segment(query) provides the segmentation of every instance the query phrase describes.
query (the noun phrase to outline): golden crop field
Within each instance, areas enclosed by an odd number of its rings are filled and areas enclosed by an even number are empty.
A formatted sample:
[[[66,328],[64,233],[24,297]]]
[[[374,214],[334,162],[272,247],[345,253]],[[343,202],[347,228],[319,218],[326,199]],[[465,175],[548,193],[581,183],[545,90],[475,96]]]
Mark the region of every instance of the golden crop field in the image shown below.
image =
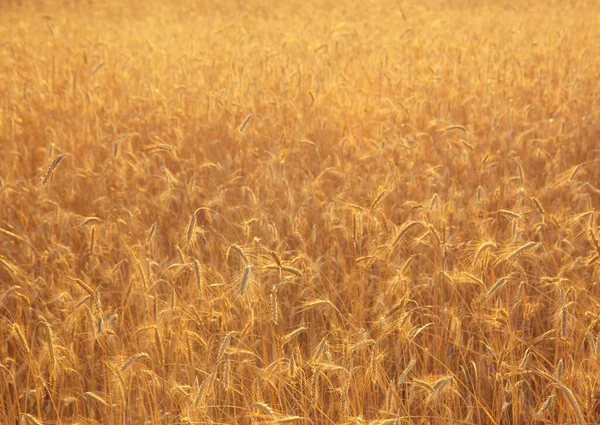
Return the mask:
[[[595,1],[411,1],[373,0],[273,1],[3,0],[0,7],[0,425],[158,424],[600,424],[600,219],[594,211],[600,206],[600,5]]]

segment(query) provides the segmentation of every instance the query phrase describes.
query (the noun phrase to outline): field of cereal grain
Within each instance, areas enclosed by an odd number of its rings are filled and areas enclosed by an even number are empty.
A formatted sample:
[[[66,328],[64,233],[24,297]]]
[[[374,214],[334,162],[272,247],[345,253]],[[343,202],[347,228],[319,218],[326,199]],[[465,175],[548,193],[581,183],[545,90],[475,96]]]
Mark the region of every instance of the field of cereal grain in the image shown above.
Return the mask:
[[[4,0],[0,2],[0,425],[332,424],[600,424],[600,228],[600,96],[600,5],[594,1],[345,0],[273,1]]]

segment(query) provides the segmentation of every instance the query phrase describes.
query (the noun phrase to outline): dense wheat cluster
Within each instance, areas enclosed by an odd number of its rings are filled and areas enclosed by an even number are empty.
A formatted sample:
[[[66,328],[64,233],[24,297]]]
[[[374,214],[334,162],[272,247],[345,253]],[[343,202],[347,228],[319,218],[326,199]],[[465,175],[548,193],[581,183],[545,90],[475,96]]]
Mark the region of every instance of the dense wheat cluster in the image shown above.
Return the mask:
[[[0,6],[0,424],[578,424],[600,423],[600,219],[594,211],[600,206],[600,9],[595,1],[533,2],[419,1],[148,1],[1,1]]]

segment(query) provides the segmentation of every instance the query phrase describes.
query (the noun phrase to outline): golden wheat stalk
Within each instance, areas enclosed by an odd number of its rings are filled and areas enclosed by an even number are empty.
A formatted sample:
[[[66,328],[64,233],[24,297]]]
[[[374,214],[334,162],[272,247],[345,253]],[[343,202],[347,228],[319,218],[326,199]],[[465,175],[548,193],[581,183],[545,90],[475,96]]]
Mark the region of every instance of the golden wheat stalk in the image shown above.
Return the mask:
[[[482,243],[477,250],[473,261],[473,265],[477,265],[479,260],[486,251],[493,249],[495,250],[498,249],[498,245],[493,241],[487,241],[483,243]]]
[[[202,272],[200,263],[199,263],[195,258],[192,263],[196,280],[196,284],[199,291],[202,293],[204,288],[204,281],[202,277]]]
[[[140,352],[135,354],[128,359],[122,366],[120,371],[123,373],[127,371],[131,366],[143,360],[147,360],[151,358],[150,357],[147,353],[143,352]]]
[[[508,218],[515,220],[519,220],[522,218],[521,214],[508,210],[502,209],[497,211],[499,212],[499,213]]]
[[[18,285],[13,285],[4,293],[0,299],[0,303],[5,303],[6,300],[10,297],[13,292],[16,292],[22,289],[22,287]]]
[[[553,402],[556,396],[553,394],[547,398],[543,404],[538,410],[536,413],[536,416],[539,417],[547,410],[549,409]]]
[[[272,408],[265,403],[263,402],[255,402],[250,405],[250,407],[259,409],[260,410],[264,413],[272,418],[275,418],[275,413]]]
[[[282,344],[286,344],[292,340],[293,338],[297,336],[301,333],[308,330],[308,328],[304,326],[300,326],[287,334],[282,338]]]
[[[312,383],[311,389],[312,391],[312,398],[311,402],[313,406],[317,405],[317,401],[319,397],[319,387],[318,382],[321,372],[321,367],[320,365],[315,368],[311,379]]]
[[[316,363],[318,362],[322,354],[326,353],[328,349],[327,341],[327,337],[324,337],[318,345],[312,358],[312,361]]]
[[[91,399],[105,406],[109,406],[109,403],[102,397],[96,393],[91,391],[88,391],[83,394],[85,395]]]
[[[437,203],[439,197],[437,193],[435,193],[431,199],[429,206],[429,211],[433,211],[433,209]]]
[[[223,386],[226,392],[228,392],[232,390],[231,383],[231,358],[232,357],[228,356],[223,373]]]
[[[281,268],[282,271],[287,272],[296,276],[301,277],[302,277],[302,272],[299,270],[293,267],[284,265]]]
[[[32,425],[44,425],[43,422],[42,422],[35,417],[29,414],[23,414],[23,417]]]
[[[402,385],[406,380],[406,379],[415,366],[417,362],[413,359],[411,359],[404,370],[403,371],[398,377],[396,380],[396,385]]]
[[[230,343],[232,337],[235,333],[235,331],[230,331],[226,336],[220,348],[218,355],[217,354],[216,364],[219,364],[227,348]]]
[[[95,224],[99,223],[101,219],[97,217],[93,216],[91,217],[87,217],[81,222],[81,226],[84,227],[91,224]]]
[[[56,157],[51,164],[45,173],[42,183],[42,185],[46,185],[50,177],[54,171],[67,155],[71,155],[66,153],[65,154],[61,154]]]
[[[240,292],[242,296],[244,296],[251,278],[253,267],[250,263],[245,268],[242,277],[240,285]]]
[[[230,246],[227,251],[226,258],[229,259],[229,254],[231,250],[235,251],[243,261],[245,265],[249,264],[248,258],[247,258],[246,254],[242,248],[235,244],[230,245]]]
[[[29,354],[30,348],[29,350],[29,345],[22,330],[20,325],[19,324],[15,322],[12,326],[12,333],[14,334],[21,345],[26,354]]]
[[[280,256],[275,251],[271,250],[269,250],[269,254],[273,259],[274,260],[276,265],[280,268],[282,267],[282,261]]]
[[[400,240],[409,230],[417,225],[422,224],[418,221],[412,221],[403,225],[398,232],[397,236],[396,236],[391,245],[393,248]]]
[[[538,246],[538,243],[536,242],[531,241],[531,242],[526,243],[509,254],[507,258],[508,261],[514,260],[524,255],[524,253],[532,250]]]
[[[370,206],[370,210],[373,211],[382,200],[387,191],[385,190],[386,189],[382,190],[372,202]]]
[[[577,425],[585,425],[586,422],[579,406],[579,404],[571,390],[565,385],[559,382],[556,385],[560,388],[568,401],[575,416]]]
[[[599,256],[600,254],[600,243],[592,226],[588,230],[588,235],[592,244]]]
[[[486,297],[490,297],[493,293],[502,288],[508,280],[507,277],[502,277],[495,282],[495,284],[490,287],[486,293]]]
[[[537,211],[542,215],[546,214],[545,213],[545,211],[541,203],[538,198],[534,197],[531,197],[531,201],[532,201]]]
[[[196,212],[193,212],[188,222],[186,234],[186,246],[188,247],[191,245],[193,238],[197,219],[196,214]]]
[[[156,232],[158,226],[158,222],[154,222],[151,227],[148,233],[146,240],[146,244],[149,244]]]
[[[460,130],[466,133],[467,131],[467,130],[464,126],[460,125],[452,125],[447,127],[443,130],[447,131],[456,130]]]
[[[295,422],[304,421],[308,420],[307,419],[299,416],[287,416],[278,419],[274,422],[281,424],[287,424]]]
[[[244,120],[240,126],[239,129],[239,133],[243,133],[247,125],[248,125],[251,120],[253,116],[252,114],[249,114]]]
[[[55,336],[54,331],[49,323],[44,320],[41,325],[45,327],[47,334],[49,351],[50,355],[50,385],[54,385],[56,381],[57,377],[57,370],[58,362],[57,358],[55,340]]]

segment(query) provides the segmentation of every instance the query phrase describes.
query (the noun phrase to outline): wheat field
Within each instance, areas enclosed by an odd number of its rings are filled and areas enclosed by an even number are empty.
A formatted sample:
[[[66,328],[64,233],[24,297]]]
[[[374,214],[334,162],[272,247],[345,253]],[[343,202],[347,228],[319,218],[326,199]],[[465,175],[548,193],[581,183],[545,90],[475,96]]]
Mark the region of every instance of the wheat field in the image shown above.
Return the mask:
[[[153,424],[600,424],[600,219],[595,212],[600,203],[600,6],[594,1],[349,1],[115,1],[3,0],[0,11],[0,424]]]

